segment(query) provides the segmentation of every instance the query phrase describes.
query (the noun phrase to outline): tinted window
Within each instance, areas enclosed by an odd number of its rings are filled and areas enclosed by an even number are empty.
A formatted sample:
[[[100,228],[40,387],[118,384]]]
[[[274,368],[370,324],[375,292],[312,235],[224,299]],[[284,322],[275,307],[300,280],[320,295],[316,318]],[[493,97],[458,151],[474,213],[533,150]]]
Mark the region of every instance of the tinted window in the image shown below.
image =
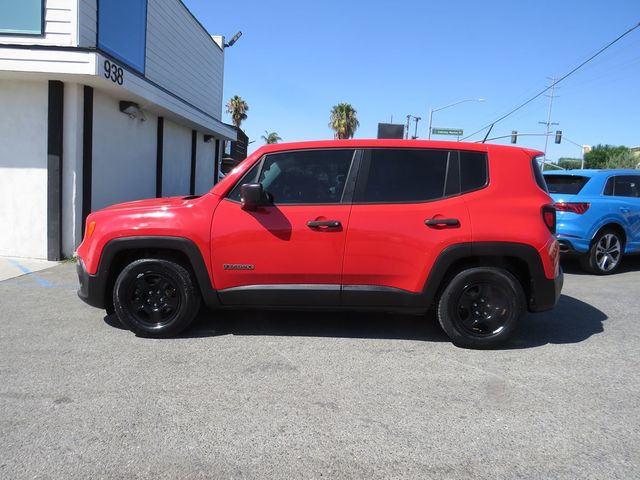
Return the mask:
[[[532,159],[532,168],[537,185],[544,191],[549,193],[548,186],[549,185],[545,182],[545,178],[542,173],[538,161],[539,157],[535,157],[537,158]]]
[[[486,185],[487,181],[487,163],[486,154],[481,152],[470,152],[460,151],[460,171],[461,191],[462,193],[477,189]]]
[[[614,187],[615,177],[610,177],[607,181],[603,193],[606,196],[612,196],[614,193]]]
[[[147,0],[111,0],[99,2],[99,28],[99,47],[140,72],[144,73],[147,11]]]
[[[277,153],[266,156],[261,165],[260,171],[257,182],[262,184],[265,191],[272,196],[274,204],[319,204],[340,203],[350,166],[353,158],[354,150],[308,150],[302,151]],[[254,182],[257,167],[253,167],[236,186],[229,196],[230,199],[240,200],[240,184]]]
[[[43,24],[42,20],[43,6],[43,0],[0,0],[0,34],[6,33],[11,34],[34,35],[41,35]]]
[[[369,151],[370,157],[369,171],[362,174],[368,179],[362,188],[359,184],[358,201],[375,203],[400,202],[416,202],[432,200],[444,196],[445,184],[449,152],[444,151],[409,149],[373,149]]]
[[[589,180],[590,177],[569,175],[545,175],[544,178],[545,178],[549,193],[570,194],[578,194],[580,191]]]
[[[640,176],[632,175],[625,175],[621,176],[615,176],[614,196],[632,197],[636,198],[640,197]]]

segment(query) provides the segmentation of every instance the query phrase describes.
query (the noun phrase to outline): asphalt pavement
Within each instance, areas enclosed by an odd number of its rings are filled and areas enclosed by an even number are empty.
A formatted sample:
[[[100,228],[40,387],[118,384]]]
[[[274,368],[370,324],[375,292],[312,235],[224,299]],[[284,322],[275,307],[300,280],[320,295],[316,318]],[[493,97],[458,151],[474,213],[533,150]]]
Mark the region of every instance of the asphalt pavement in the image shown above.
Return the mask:
[[[490,351],[464,350],[451,345],[433,318],[377,314],[269,312],[202,312],[196,324],[179,339],[144,340],[119,327],[116,319],[82,303],[76,296],[75,266],[71,263],[0,282],[0,479],[256,478],[292,478],[615,479],[640,479],[640,312],[640,258],[629,259],[623,272],[609,277],[584,276],[570,263],[560,304],[554,311],[529,315],[514,341],[506,348]]]

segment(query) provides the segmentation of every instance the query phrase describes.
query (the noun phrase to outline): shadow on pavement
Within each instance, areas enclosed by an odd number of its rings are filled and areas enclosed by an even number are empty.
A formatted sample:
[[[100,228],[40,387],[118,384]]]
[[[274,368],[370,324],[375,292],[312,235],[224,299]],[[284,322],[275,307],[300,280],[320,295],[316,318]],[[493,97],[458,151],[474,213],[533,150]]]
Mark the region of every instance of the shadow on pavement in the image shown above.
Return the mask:
[[[192,326],[181,334],[179,338],[197,338],[227,335],[243,335],[321,337],[414,340],[434,342],[450,341],[439,325],[433,310],[425,316],[416,316],[380,313],[346,312],[309,312],[287,311],[231,310],[212,311],[203,308]],[[507,349],[531,348],[549,344],[568,344],[581,342],[596,334],[603,332],[603,323],[608,317],[601,311],[586,303],[563,294],[554,310],[537,314],[529,314],[511,341],[502,348]],[[104,317],[105,323],[117,329],[124,329],[114,314]]]
[[[203,309],[192,327],[185,332],[183,337],[201,337],[215,335],[253,335],[355,338],[415,340],[434,341],[449,341],[432,313],[426,320],[424,316],[418,316],[364,312],[330,312],[232,310],[211,311]]]
[[[578,343],[585,340],[593,335],[604,332],[603,323],[608,318],[606,314],[593,306],[567,295],[561,295],[559,302],[553,310],[535,314],[529,314],[527,318],[506,348],[530,348],[550,344],[567,344]]]
[[[611,275],[614,276],[623,273],[640,271],[640,255],[634,255],[628,255],[623,257],[620,267]],[[594,275],[583,270],[581,267],[578,259],[574,257],[569,257],[567,258],[563,258],[561,262],[564,272],[569,274],[580,275]]]

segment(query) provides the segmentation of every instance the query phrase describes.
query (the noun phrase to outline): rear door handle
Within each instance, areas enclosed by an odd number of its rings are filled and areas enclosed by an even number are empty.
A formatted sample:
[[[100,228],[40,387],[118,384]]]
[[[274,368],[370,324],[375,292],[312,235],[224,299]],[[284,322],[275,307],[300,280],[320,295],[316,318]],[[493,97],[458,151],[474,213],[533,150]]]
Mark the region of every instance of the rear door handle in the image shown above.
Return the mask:
[[[456,228],[460,226],[460,221],[455,218],[433,218],[425,220],[425,225],[431,228]]]
[[[312,229],[332,229],[341,228],[341,222],[337,220],[329,220],[325,221],[308,221],[307,226]]]
[[[630,209],[626,207],[620,207],[620,211],[623,213],[629,213]]]

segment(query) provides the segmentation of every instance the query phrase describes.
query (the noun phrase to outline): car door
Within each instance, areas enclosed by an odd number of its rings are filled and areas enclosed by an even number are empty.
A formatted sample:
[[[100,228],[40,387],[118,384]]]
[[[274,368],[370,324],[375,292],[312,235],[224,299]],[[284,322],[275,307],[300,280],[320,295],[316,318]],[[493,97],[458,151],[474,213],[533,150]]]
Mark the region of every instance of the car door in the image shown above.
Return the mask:
[[[420,300],[415,294],[422,292],[426,280],[438,255],[449,245],[471,241],[471,231],[468,212],[462,197],[458,195],[460,185],[458,153],[444,150],[414,149],[370,149],[365,152],[357,183],[346,242],[343,275],[343,303],[349,305],[399,305],[412,306]]]
[[[640,248],[640,175],[617,175],[615,179],[613,195],[618,199],[618,209],[620,214],[625,220],[628,237],[627,242],[627,247],[631,247],[631,250],[636,251]]]
[[[343,196],[355,154],[355,149],[328,149],[279,152],[266,155],[236,185],[215,211],[211,230],[212,268],[216,288],[223,304],[285,305],[339,305],[341,274],[345,241],[351,205]],[[272,204],[261,206],[253,211],[243,210],[240,200],[240,184],[259,182],[272,200]]]

